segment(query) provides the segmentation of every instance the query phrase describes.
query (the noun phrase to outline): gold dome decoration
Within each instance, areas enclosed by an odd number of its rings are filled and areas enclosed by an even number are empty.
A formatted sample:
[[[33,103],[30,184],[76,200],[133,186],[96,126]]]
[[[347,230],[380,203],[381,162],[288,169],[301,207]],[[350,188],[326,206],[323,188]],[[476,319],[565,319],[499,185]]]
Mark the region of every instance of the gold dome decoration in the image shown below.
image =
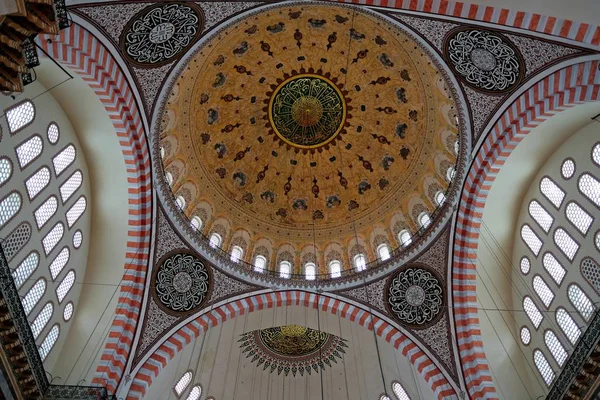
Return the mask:
[[[166,171],[179,170],[171,189],[177,195],[187,189],[185,214],[191,217],[201,208],[209,217],[202,229],[207,236],[218,226],[225,242],[220,246],[227,250],[233,245],[232,238],[245,237],[244,260],[250,262],[258,242],[269,250],[268,268],[275,268],[278,253],[284,246],[293,257],[294,273],[303,273],[298,268],[305,263],[303,249],[316,243],[318,273],[326,273],[323,252],[330,242],[346,253],[341,261],[348,269],[350,247],[366,247],[368,261],[376,257],[372,244],[376,237],[397,248],[395,226],[405,226],[414,233],[420,226],[413,216],[415,206],[431,213],[438,206],[430,194],[432,186],[443,192],[448,188],[445,165],[456,165],[456,155],[448,145],[448,138],[459,138],[455,122],[448,119],[449,111],[456,108],[443,75],[422,48],[401,29],[376,15],[354,7],[306,3],[271,6],[242,17],[209,38],[189,59],[171,88],[161,118],[161,144],[166,150],[164,165]]]

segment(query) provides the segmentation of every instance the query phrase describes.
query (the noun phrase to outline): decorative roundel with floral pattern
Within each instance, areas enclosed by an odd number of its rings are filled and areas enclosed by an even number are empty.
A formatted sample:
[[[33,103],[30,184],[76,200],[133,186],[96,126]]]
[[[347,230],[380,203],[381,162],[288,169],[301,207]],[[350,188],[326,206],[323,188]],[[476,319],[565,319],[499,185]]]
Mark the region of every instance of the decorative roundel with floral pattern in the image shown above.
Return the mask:
[[[168,2],[147,7],[133,17],[124,30],[120,40],[123,52],[130,61],[140,66],[153,67],[166,64],[179,55],[184,54],[197,39],[204,27],[204,17],[201,9],[192,3],[178,3]]]
[[[175,253],[165,257],[159,262],[159,266],[154,279],[155,290],[154,294],[158,304],[164,309],[179,313],[188,313],[201,306],[207,297],[210,291],[211,283],[210,274],[203,262],[194,255],[189,253]]]
[[[388,310],[402,323],[414,327],[423,327],[428,326],[435,322],[441,317],[444,303],[444,297],[442,285],[440,280],[434,273],[423,268],[409,268],[399,272],[390,279],[386,292]]]
[[[450,65],[466,84],[476,89],[491,92],[504,92],[512,90],[522,79],[524,72],[522,57],[517,49],[508,39],[497,33],[484,30],[470,29],[458,29],[449,34],[446,41],[445,52]]]

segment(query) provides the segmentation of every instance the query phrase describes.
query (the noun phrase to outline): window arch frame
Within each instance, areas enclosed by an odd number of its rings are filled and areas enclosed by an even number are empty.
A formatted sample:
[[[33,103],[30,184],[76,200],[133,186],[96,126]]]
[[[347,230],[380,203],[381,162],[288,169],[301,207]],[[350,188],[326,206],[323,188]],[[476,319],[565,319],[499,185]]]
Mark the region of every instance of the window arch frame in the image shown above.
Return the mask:
[[[195,215],[190,219],[190,225],[195,232],[196,232],[201,230],[203,226],[203,222],[201,218],[199,216]]]
[[[231,249],[230,256],[230,260],[234,262],[238,263],[243,260],[244,250],[242,247],[238,245],[234,245]],[[239,255],[235,255],[234,252],[235,251],[239,252]]]
[[[431,224],[432,223],[431,218],[428,212],[421,212],[418,217],[419,228],[424,230],[428,228]]]
[[[193,371],[190,368],[189,370],[185,371],[177,381],[173,387],[172,389],[175,394],[177,398],[181,398],[183,394],[190,385],[192,382],[194,375]],[[178,391],[177,387],[179,384],[189,373],[189,379],[187,383],[186,382],[182,389]]]
[[[382,243],[378,245],[376,249],[378,257],[380,261],[386,261],[390,259],[391,257],[391,251],[387,243]],[[386,253],[387,251],[387,255],[385,258],[381,253],[384,248]]]
[[[52,158],[52,163],[53,169],[57,178],[59,177],[73,165],[77,159],[78,154],[76,146],[72,143],[69,143],[61,149],[56,152]],[[58,157],[62,155],[69,147],[73,148],[74,155],[71,161],[66,163],[58,172],[57,168],[57,162]],[[60,168],[60,163],[59,166]]]
[[[328,265],[330,276],[332,279],[336,279],[341,277],[342,273],[342,264],[340,260],[334,259],[330,261]],[[339,269],[336,271],[333,270],[333,265],[337,265]]]
[[[397,238],[402,248],[406,248],[409,247],[412,243],[412,236],[409,230],[407,229],[403,229],[398,233]],[[409,236],[405,239],[407,240],[403,239],[403,238],[404,233],[405,234]]]
[[[290,261],[286,260],[281,260],[278,267],[279,271],[279,277],[283,279],[289,279],[291,278],[292,270],[292,265]],[[286,267],[287,271],[284,271],[283,269],[284,265]]]
[[[359,272],[365,271],[367,268],[367,260],[366,256],[362,253],[358,253],[353,256],[353,267]],[[362,260],[362,263],[359,262]]]
[[[4,229],[21,211],[23,207],[23,198],[22,194],[18,191],[14,190],[10,192],[7,195],[0,199],[0,205],[11,196],[14,194],[16,194],[19,200],[19,205],[16,211],[9,217],[3,222],[0,219],[0,229]]]
[[[15,135],[26,128],[33,123],[36,117],[37,113],[36,107],[32,100],[28,98],[20,101],[4,109],[5,119],[6,117],[8,129],[11,136]],[[11,122],[9,118],[11,111],[15,110],[28,103],[32,106],[33,115],[30,120],[26,122],[22,125],[14,129],[11,126]]]
[[[253,265],[253,269],[255,272],[264,273],[267,268],[267,263],[268,263],[267,259],[264,255],[260,254],[256,254],[254,258]],[[257,260],[263,260],[264,264],[260,268],[257,264]]]
[[[14,152],[21,171],[25,170],[29,166],[41,157],[44,151],[44,141],[40,134],[37,133],[30,136],[16,145],[14,147]],[[22,164],[21,160],[23,156],[20,155],[19,150],[27,143],[37,138],[41,146],[39,152]]]
[[[11,159],[11,158],[5,156],[1,156],[3,157],[0,157],[0,162],[2,161],[6,161],[9,167],[9,172],[5,179],[6,180],[0,181],[0,187],[1,187],[8,183],[11,179],[13,175],[14,169],[14,164]]]
[[[221,245],[223,241],[223,239],[219,233],[215,232],[211,232],[211,234],[209,238],[209,245],[213,248],[220,248]],[[213,240],[213,237],[217,239]]]
[[[305,279],[311,281],[316,280],[317,272],[317,268],[316,263],[312,262],[306,262],[304,266],[304,273]],[[309,268],[312,268],[313,270],[312,274],[309,274]]]

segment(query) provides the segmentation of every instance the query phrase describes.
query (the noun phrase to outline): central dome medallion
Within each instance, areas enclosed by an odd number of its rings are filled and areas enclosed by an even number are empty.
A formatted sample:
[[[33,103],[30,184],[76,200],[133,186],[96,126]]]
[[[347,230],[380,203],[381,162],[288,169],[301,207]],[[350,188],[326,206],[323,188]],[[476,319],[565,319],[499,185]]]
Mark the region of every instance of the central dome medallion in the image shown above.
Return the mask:
[[[164,151],[163,166],[172,179],[171,191],[183,200],[185,215],[200,218],[204,236],[217,232],[222,239],[220,246],[228,252],[235,246],[242,248],[244,261],[252,262],[257,253],[266,257],[266,268],[275,268],[283,259],[290,262],[293,273],[302,273],[301,266],[314,261],[320,275],[334,258],[348,269],[356,252],[362,252],[368,262],[377,258],[377,248],[385,242],[390,250],[398,246],[398,233],[404,229],[415,232],[419,229],[419,214],[432,212],[437,206],[436,193],[445,194],[450,183],[446,174],[456,163],[455,144],[458,139],[455,103],[450,93],[448,80],[426,50],[399,25],[361,8],[332,4],[303,2],[270,5],[249,11],[208,37],[188,59],[170,88],[161,116],[160,143]]]
[[[336,84],[324,76],[313,74],[300,74],[288,78],[277,86],[269,101],[268,114],[270,125],[274,132],[286,143],[302,149],[316,148],[325,145],[334,140],[343,128],[346,117],[346,107],[345,100],[341,91]]]

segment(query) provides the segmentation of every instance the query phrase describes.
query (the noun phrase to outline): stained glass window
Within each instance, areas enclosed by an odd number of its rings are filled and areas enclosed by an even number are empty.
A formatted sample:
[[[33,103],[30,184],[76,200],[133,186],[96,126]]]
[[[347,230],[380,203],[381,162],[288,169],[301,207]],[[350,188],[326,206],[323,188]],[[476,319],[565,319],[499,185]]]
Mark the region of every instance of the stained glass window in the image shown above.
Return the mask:
[[[60,329],[59,325],[54,325],[40,346],[39,349],[40,358],[44,361],[52,349],[58,338],[59,337]]]
[[[19,130],[23,128],[32,122],[35,117],[35,111],[32,101],[27,100],[11,108],[6,111],[6,116],[10,132],[14,134]]]
[[[581,334],[581,330],[573,319],[565,309],[561,307],[557,309],[555,314],[557,323],[565,335],[574,346]]]
[[[36,210],[34,214],[36,222],[38,229],[41,229],[56,212],[58,207],[58,202],[56,196],[51,196]]]
[[[523,307],[527,315],[536,329],[539,327],[544,317],[543,316],[533,301],[529,296],[525,296],[523,303]]]
[[[53,158],[53,164],[55,173],[58,177],[66,168],[74,162],[76,155],[76,151],[74,145],[69,145],[55,156]]]
[[[48,184],[50,181],[50,171],[46,166],[40,168],[37,172],[25,181],[26,186],[28,193],[30,199],[34,199]]]
[[[66,213],[66,217],[69,229],[71,228],[80,217],[85,212],[87,203],[85,196],[80,196],[76,202],[71,207]]]
[[[14,217],[18,213],[21,208],[22,201],[20,193],[13,192],[0,201],[0,227],[1,227]]]
[[[42,153],[43,147],[43,143],[41,137],[38,135],[34,135],[16,148],[16,152],[20,167],[22,169],[32,162],[36,158]]]
[[[540,183],[540,188],[541,192],[556,208],[560,207],[565,196],[565,192],[556,184],[548,177],[544,177]]]

